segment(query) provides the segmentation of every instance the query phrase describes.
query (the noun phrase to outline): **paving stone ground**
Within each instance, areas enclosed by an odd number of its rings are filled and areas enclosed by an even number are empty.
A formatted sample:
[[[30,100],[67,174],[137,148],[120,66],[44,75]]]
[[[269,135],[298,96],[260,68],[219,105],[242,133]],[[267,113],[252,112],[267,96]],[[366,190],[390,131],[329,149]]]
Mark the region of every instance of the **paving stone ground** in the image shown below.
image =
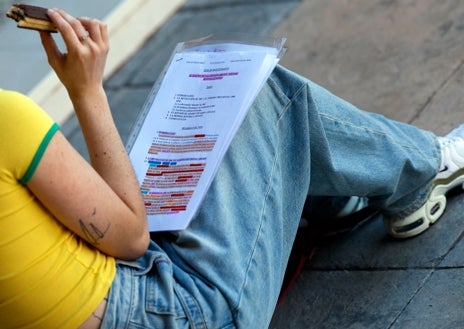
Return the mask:
[[[445,1],[419,0],[415,1],[321,0],[309,0],[303,2],[279,27],[275,32],[289,37],[289,53],[283,59],[282,64],[305,75],[361,108],[383,114],[390,118],[414,124],[443,135],[464,120],[463,75],[464,2],[460,1]],[[463,196],[456,196],[449,200],[448,208],[443,218],[424,234],[414,239],[399,241],[387,237],[380,217],[363,225],[346,237],[321,248],[275,313],[271,328],[464,328],[464,317],[462,311],[464,305],[463,252]]]

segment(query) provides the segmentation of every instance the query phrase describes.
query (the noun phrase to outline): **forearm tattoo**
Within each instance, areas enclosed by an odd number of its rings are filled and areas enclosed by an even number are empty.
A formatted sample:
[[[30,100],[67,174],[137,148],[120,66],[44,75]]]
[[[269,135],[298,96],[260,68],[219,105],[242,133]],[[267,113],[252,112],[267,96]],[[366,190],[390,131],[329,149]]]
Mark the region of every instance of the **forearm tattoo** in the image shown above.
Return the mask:
[[[91,222],[87,224],[81,219],[79,219],[79,224],[84,235],[87,241],[94,245],[98,245],[100,240],[103,239],[108,230],[109,230],[111,223],[109,223],[107,227],[103,230],[99,229],[96,225]],[[96,213],[96,208],[95,208],[92,214],[93,217]]]

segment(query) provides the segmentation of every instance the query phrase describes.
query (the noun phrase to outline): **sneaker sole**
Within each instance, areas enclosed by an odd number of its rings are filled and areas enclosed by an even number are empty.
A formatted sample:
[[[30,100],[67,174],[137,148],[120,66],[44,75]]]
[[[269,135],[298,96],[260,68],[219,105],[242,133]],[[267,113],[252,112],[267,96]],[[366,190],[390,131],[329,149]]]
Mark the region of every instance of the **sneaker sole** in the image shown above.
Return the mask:
[[[428,197],[426,202],[423,206],[413,213],[405,218],[392,220],[393,219],[385,219],[386,228],[389,234],[396,238],[409,238],[420,234],[426,230],[442,216],[446,208],[447,201],[446,194],[451,190],[459,186],[464,190],[464,168],[462,168],[446,179],[437,179],[434,183],[431,192]]]

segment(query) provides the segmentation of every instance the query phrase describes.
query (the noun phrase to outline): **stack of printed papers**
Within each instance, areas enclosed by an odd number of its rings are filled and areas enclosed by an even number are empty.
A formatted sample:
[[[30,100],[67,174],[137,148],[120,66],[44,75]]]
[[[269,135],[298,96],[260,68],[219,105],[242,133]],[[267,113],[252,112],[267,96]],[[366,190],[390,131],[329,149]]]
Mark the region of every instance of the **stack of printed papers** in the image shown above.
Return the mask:
[[[285,50],[284,46],[285,40],[245,36],[230,35],[209,37],[201,40],[182,43],[177,46],[160,80],[155,84],[138,121],[129,145],[129,152],[144,198],[151,231],[181,230],[186,228],[196,213],[230,143],[256,97],[280,59]]]

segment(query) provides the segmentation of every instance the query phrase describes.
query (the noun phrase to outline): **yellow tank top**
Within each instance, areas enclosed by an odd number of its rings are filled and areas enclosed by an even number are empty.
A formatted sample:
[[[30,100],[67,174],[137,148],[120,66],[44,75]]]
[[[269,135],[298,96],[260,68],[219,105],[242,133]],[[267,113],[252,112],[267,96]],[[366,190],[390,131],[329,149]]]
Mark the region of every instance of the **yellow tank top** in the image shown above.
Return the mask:
[[[114,259],[91,247],[61,225],[41,204],[30,192],[26,186],[42,156],[50,140],[59,128],[32,100],[18,93],[0,89],[0,328],[76,328],[89,317],[104,297],[112,283],[116,270]]]

